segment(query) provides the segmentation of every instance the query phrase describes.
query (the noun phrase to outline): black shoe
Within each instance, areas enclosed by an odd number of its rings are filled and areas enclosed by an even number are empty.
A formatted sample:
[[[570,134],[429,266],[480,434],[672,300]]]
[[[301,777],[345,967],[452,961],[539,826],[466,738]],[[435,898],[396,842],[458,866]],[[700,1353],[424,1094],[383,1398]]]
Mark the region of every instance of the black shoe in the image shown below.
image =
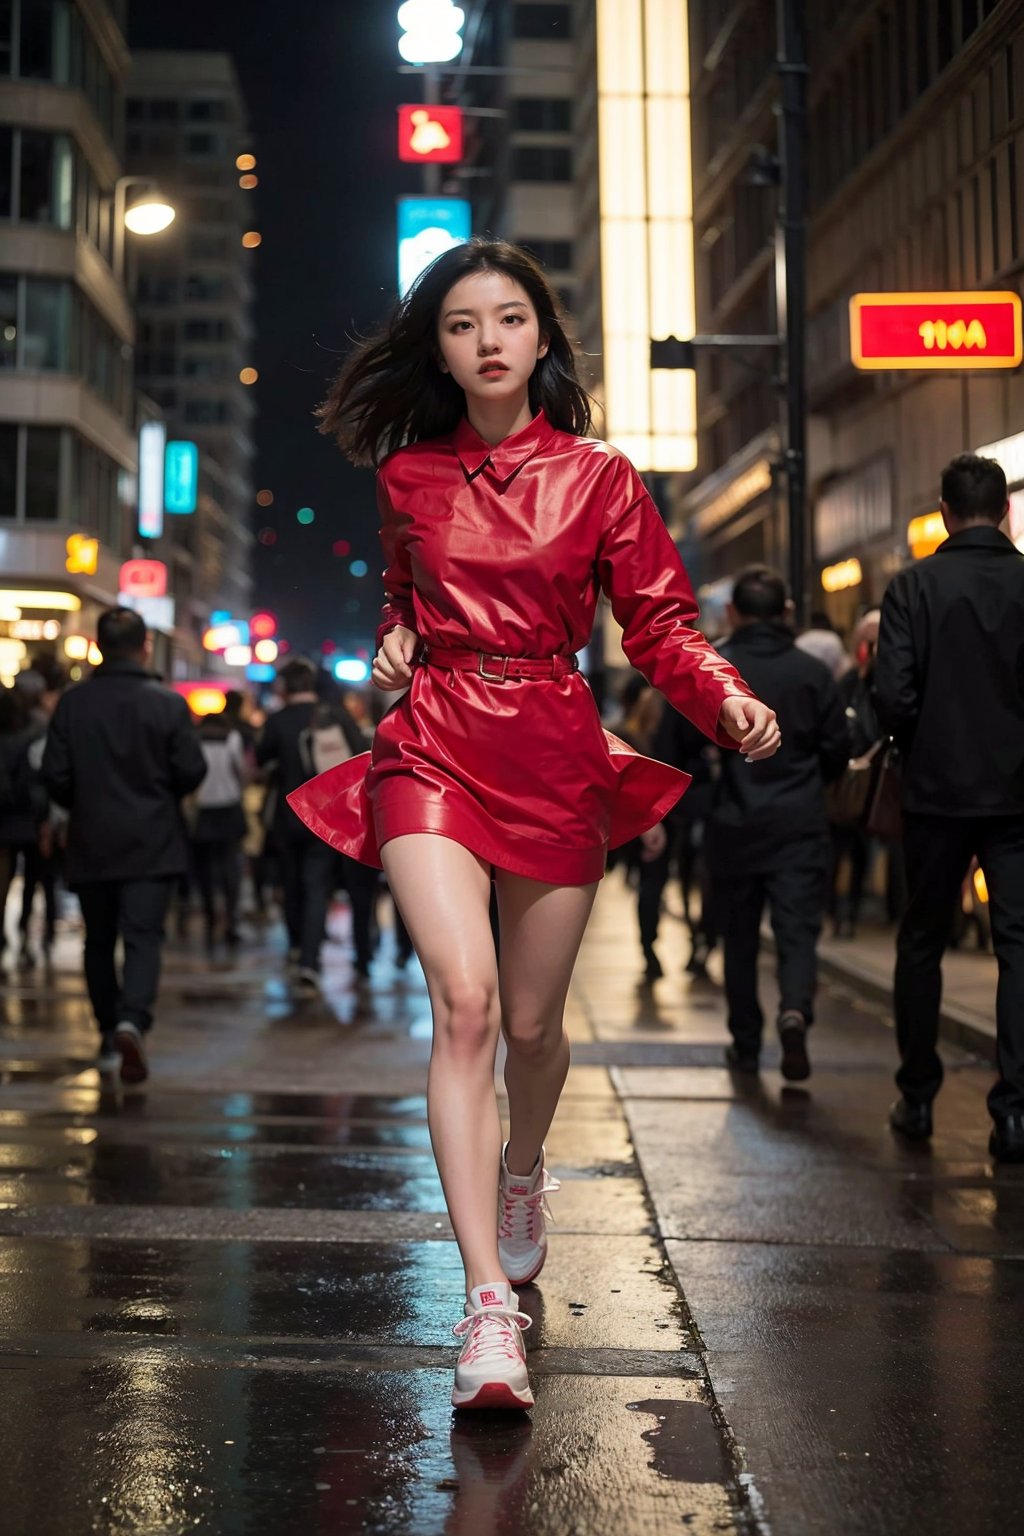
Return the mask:
[[[1024,1114],[1018,1113],[996,1119],[989,1140],[989,1153],[996,1161],[1004,1163],[1024,1163]]]
[[[779,1017],[778,1028],[782,1051],[780,1066],[781,1075],[789,1082],[805,1081],[812,1074],[806,1047],[807,1025],[803,1015],[795,1011],[787,1011]]]
[[[645,952],[645,982],[651,983],[662,978],[664,974],[663,969],[653,948],[648,948]]]
[[[892,1130],[908,1140],[914,1141],[927,1140],[932,1136],[933,1130],[931,1103],[915,1103],[901,1097],[890,1109],[889,1123]]]
[[[698,935],[692,940],[692,948],[690,957],[686,964],[685,969],[687,973],[702,979],[707,978],[707,961],[711,951],[711,946],[704,936]]]
[[[759,1052],[739,1048],[736,1044],[730,1044],[725,1051],[725,1058],[727,1066],[730,1070],[747,1075],[757,1075],[759,1071]]]

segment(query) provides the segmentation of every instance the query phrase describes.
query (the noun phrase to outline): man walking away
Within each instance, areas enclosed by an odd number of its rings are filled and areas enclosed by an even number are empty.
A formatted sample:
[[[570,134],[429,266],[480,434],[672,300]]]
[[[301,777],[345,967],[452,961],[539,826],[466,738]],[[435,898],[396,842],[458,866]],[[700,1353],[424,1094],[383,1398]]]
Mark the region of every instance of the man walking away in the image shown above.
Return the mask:
[[[1024,1162],[1024,557],[998,528],[1008,509],[1006,478],[997,462],[966,453],[954,459],[941,474],[941,508],[949,538],[936,553],[893,578],[883,604],[876,673],[877,704],[881,721],[905,754],[903,794],[908,903],[897,939],[894,1004],[901,1065],[895,1079],[902,1095],[890,1114],[891,1128],[909,1139],[925,1139],[932,1133],[932,1103],[944,1075],[937,1049],[942,960],[963,880],[975,855],[988,884],[993,941],[999,969],[996,1011],[998,1078],[987,1099],[993,1123],[989,1148],[996,1161]]]
[[[786,620],[790,611],[784,579],[770,568],[755,565],[736,580],[729,612],[733,633],[721,652],[742,671],[755,693],[776,711],[782,735],[782,747],[773,759],[751,765],[739,762],[734,754],[724,753],[708,826],[708,856],[716,914],[724,944],[725,983],[732,1043],[726,1052],[728,1065],[739,1072],[757,1073],[764,1020],[756,987],[762,913],[767,901],[776,945],[780,1006],[777,1024],[782,1048],[781,1072],[788,1081],[802,1081],[811,1074],[805,1037],[813,1019],[817,964],[816,949],[825,905],[828,849],[824,785],[841,774],[849,758],[847,724],[836,685],[824,664],[798,647]]]
[[[171,890],[187,867],[187,836],[179,801],[199,786],[207,769],[184,699],[162,687],[147,669],[151,650],[144,622],[134,611],[114,607],[101,615],[96,636],[104,661],[88,681],[63,695],[51,720],[42,765],[43,779],[52,798],[70,811],[66,880],[79,896],[85,925],[85,972],[90,998],[102,1039],[100,1071],[119,1071],[125,1083],[139,1083],[149,1075],[143,1041],[150,1027],[159,978],[164,922]],[[119,983],[114,959],[118,936],[124,941],[123,980]]]
[[[268,718],[256,748],[257,764],[274,768],[274,811],[269,835],[280,862],[290,963],[297,967],[296,990],[314,996],[320,989],[320,956],[337,861],[336,853],[306,828],[286,802],[286,796],[331,764],[318,748],[318,740],[323,737],[325,749],[349,755],[364,750],[365,744],[355,722],[346,710],[326,711],[320,706],[316,689],[317,673],[312,661],[297,656],[282,668],[278,680],[284,695],[284,706]]]

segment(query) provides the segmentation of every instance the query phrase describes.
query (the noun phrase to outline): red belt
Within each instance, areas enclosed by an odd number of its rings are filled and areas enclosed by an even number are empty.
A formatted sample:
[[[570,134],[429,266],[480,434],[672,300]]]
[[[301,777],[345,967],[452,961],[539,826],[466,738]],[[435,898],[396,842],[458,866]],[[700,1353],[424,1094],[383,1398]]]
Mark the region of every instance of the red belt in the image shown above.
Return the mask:
[[[526,657],[512,657],[481,653],[470,649],[446,649],[430,647],[423,657],[424,663],[450,670],[472,672],[489,681],[503,682],[507,679],[528,679],[532,680],[557,679],[573,674],[580,669],[577,656],[556,655],[544,658]]]

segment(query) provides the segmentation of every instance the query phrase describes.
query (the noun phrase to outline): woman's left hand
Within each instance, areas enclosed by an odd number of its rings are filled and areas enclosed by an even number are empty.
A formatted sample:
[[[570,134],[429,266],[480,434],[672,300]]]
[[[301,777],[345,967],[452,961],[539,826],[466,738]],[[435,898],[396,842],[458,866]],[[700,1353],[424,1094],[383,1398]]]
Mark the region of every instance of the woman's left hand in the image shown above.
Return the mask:
[[[754,698],[730,697],[722,704],[719,720],[720,726],[737,742],[748,763],[771,758],[777,751],[781,743],[781,734],[774,711]]]

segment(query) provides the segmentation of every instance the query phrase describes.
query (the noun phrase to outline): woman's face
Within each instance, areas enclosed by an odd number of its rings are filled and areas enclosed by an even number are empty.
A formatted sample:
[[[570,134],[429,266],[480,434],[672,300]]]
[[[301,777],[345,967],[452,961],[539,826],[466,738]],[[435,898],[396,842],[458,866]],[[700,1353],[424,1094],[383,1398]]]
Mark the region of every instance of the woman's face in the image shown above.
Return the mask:
[[[510,277],[499,271],[484,271],[464,277],[449,290],[441,305],[438,335],[442,371],[448,372],[469,398],[482,401],[511,401],[525,392],[538,360],[548,351],[548,339],[541,334],[537,314],[526,291]]]

